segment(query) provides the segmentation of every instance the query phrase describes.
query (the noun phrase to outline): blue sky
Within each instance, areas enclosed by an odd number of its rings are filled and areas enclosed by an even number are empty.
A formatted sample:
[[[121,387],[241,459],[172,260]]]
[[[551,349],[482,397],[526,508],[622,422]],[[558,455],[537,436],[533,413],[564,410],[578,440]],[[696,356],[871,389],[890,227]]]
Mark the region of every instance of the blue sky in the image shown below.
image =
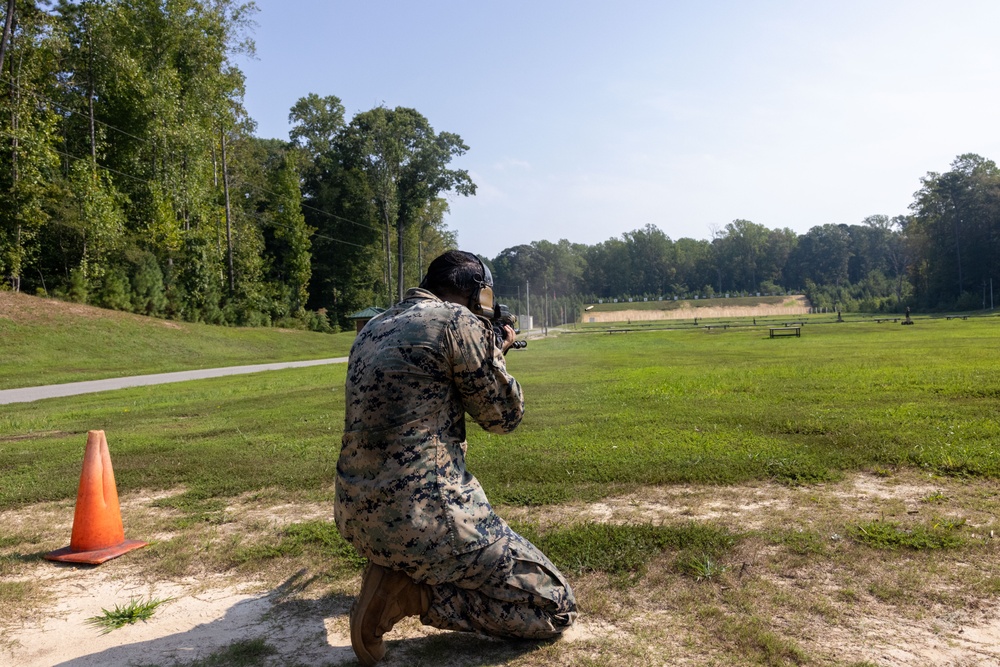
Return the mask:
[[[458,232],[460,247],[492,258],[508,246],[545,239],[594,244],[653,223],[672,238],[707,238],[736,218],[803,233],[816,224],[858,224],[872,214],[904,215],[927,171],[946,171],[957,155],[971,152],[1000,161],[1000,3],[993,0],[743,1],[519,1],[257,0],[257,60],[237,60],[247,77],[246,105],[260,136],[287,139],[289,107],[308,93],[339,96],[350,116],[378,105],[415,107],[437,131],[457,132],[471,149],[452,165],[469,171],[479,190],[474,198],[452,197],[448,226]]]

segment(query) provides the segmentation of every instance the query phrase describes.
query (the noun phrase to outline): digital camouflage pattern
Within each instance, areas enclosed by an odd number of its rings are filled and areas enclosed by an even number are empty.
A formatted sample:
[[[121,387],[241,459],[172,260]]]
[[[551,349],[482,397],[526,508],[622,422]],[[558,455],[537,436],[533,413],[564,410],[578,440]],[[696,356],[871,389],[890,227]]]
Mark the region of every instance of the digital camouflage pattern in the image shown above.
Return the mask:
[[[491,636],[536,639],[549,639],[557,636],[572,625],[577,615],[576,604],[571,588],[556,567],[529,541],[507,528],[507,535],[486,549],[461,556],[446,564],[442,564],[427,582],[436,582],[431,588],[429,610],[421,617],[422,623],[442,629],[475,632]]]
[[[407,572],[415,581],[432,585],[431,608],[422,620],[435,627],[483,632],[490,635],[541,638],[556,635],[568,626],[576,615],[572,592],[560,573],[537,548],[512,531],[492,509],[478,481],[465,469],[466,413],[490,433],[509,433],[520,423],[524,409],[521,387],[507,372],[502,352],[496,347],[491,327],[463,306],[442,300],[424,289],[411,289],[400,303],[368,322],[351,348],[346,384],[344,433],[337,468],[335,518],[341,534],[365,557],[384,567]]]
[[[478,481],[465,470],[466,411],[489,432],[506,433],[517,427],[524,412],[520,385],[507,372],[501,351],[494,345],[492,329],[461,305],[443,301],[424,289],[411,289],[402,302],[368,322],[352,345],[346,383],[345,429],[337,469],[337,499],[335,515],[340,532],[364,556],[385,567],[396,569],[420,568],[492,544],[504,534],[502,521],[495,515]]]

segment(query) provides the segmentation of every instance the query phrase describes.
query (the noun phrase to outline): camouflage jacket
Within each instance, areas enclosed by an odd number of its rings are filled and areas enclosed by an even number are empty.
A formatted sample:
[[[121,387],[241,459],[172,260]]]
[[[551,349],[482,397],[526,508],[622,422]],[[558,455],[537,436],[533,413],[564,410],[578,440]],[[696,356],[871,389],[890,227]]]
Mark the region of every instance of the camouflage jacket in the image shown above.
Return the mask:
[[[347,374],[345,402],[345,429],[337,468],[335,518],[341,534],[365,556],[382,565],[412,571],[491,544],[502,536],[502,522],[493,512],[481,486],[465,468],[466,437],[465,412],[490,433],[508,433],[518,425],[524,412],[521,386],[507,373],[503,355],[495,344],[492,329],[463,306],[445,301],[422,289],[410,289],[403,301],[367,323],[352,346]]]

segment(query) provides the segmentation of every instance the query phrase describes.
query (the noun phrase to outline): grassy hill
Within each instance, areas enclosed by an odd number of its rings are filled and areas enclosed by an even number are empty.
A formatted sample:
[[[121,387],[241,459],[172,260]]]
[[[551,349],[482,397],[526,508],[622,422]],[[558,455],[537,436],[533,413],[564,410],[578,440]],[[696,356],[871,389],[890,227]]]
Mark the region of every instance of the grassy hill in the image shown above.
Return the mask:
[[[236,365],[346,356],[354,337],[354,331],[331,335],[305,331],[265,328],[231,328],[164,320],[9,292],[0,292],[0,389],[144,374]]]

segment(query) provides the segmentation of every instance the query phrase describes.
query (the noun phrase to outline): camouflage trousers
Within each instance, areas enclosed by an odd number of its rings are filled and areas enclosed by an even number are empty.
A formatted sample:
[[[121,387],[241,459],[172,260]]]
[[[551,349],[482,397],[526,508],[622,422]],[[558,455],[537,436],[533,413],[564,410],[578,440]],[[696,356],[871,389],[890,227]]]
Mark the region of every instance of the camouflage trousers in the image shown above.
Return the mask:
[[[416,580],[431,586],[431,600],[429,609],[421,618],[422,623],[441,629],[481,633],[489,636],[509,638],[544,639],[556,637],[572,625],[577,615],[575,598],[569,584],[544,554],[526,539],[507,527],[506,535],[491,546],[434,565],[432,570],[410,573]]]

